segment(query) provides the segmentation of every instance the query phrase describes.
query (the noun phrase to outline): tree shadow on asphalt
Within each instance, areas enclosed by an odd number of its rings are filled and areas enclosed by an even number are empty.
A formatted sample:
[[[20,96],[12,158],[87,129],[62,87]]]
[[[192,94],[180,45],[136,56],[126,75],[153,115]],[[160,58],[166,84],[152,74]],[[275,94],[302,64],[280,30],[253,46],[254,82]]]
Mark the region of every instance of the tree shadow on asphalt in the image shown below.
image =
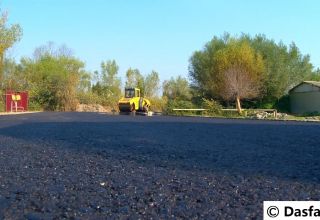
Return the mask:
[[[107,158],[130,160],[140,163],[144,166],[157,167],[163,167],[173,169],[193,170],[228,173],[237,175],[277,177],[286,180],[292,180],[302,182],[319,184],[320,178],[320,141],[319,136],[320,130],[318,125],[277,124],[231,123],[222,123],[163,122],[159,121],[147,122],[122,121],[118,122],[113,121],[109,122],[57,122],[25,123],[8,127],[0,128],[0,135],[22,140],[41,147],[41,143],[45,143],[61,149],[74,150],[97,154]]]

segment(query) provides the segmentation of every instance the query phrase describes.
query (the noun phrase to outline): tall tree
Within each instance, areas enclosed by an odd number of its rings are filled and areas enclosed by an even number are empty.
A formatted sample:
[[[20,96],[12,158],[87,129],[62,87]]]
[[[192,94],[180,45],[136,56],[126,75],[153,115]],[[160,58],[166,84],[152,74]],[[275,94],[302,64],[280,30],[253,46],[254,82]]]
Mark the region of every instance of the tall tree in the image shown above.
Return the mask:
[[[46,110],[59,110],[66,111],[75,110],[77,103],[77,91],[79,87],[79,81],[84,69],[84,63],[72,56],[65,56],[65,54],[59,55],[58,50],[60,49],[52,49],[50,45],[46,51],[44,46],[41,51],[36,48],[37,54],[33,59],[25,58],[21,60],[21,71],[27,78],[28,89],[32,100],[34,100]]]
[[[216,82],[215,88],[217,92],[224,100],[229,101],[236,101],[236,106],[240,114],[242,110],[240,100],[242,99],[251,99],[257,97],[260,93],[262,84],[261,83],[263,79],[264,64],[261,55],[256,53],[250,46],[247,42],[235,41],[231,41],[227,47],[221,50],[216,54],[215,59],[216,66],[218,74],[216,76]]]
[[[115,60],[109,60],[105,62],[102,62],[101,65],[102,83],[102,87],[103,87],[105,91],[105,95],[107,95],[107,97],[113,97],[117,98],[120,97],[121,93],[121,81],[118,75],[119,66],[117,64]]]
[[[159,74],[155,71],[153,71],[145,77],[144,84],[144,96],[149,97],[154,97],[158,95],[158,92],[160,88],[160,83]]]
[[[21,66],[20,65],[16,63],[14,59],[11,59],[5,58],[4,63],[3,73],[2,80],[2,84],[4,88],[11,90],[24,90],[28,88],[28,82],[26,77],[21,70]]]
[[[92,75],[88,72],[84,70],[83,70],[79,72],[79,81],[78,90],[79,92],[83,92],[85,93],[90,92],[91,87],[91,83]]]
[[[167,97],[170,100],[190,100],[191,98],[190,88],[187,79],[181,76],[179,76],[175,78],[171,77],[171,79],[163,82],[163,96]]]
[[[297,46],[293,42],[288,47],[281,42],[277,44],[272,40],[268,39],[263,35],[258,35],[252,38],[248,35],[243,35],[241,39],[249,42],[252,47],[259,53],[263,56],[265,64],[265,73],[266,77],[264,83],[264,92],[262,97],[262,101],[265,102],[273,103],[279,99],[279,98],[288,93],[290,89],[302,81],[311,79],[313,74],[313,67],[310,61],[310,57],[307,55],[302,55]]]
[[[216,74],[214,68],[215,64],[214,64],[213,60],[217,52],[218,51],[226,47],[227,43],[231,39],[230,34],[226,33],[220,38],[215,36],[212,40],[205,44],[203,51],[198,51],[194,52],[194,53],[190,59],[189,74],[191,79],[192,87],[199,91],[199,93],[209,98],[217,98],[218,96],[214,90],[214,86],[215,82],[213,80]]]
[[[4,57],[6,50],[12,46],[15,42],[19,41],[22,35],[22,31],[21,27],[17,24],[14,24],[9,27],[7,25],[7,17],[8,19],[7,13],[3,13],[0,17],[0,81],[2,84],[3,69]]]
[[[226,33],[223,37],[215,37],[209,42],[205,46],[203,50],[194,52],[194,53],[190,59],[189,74],[192,81],[192,87],[196,89],[199,94],[203,94],[207,98],[217,98],[221,97],[217,92],[217,85],[219,82],[216,77],[222,71],[218,71],[216,64],[215,59],[220,50],[224,49],[233,41],[247,42],[254,50],[262,56],[265,66],[263,75],[264,76],[260,95],[250,102],[252,107],[254,106],[258,106],[262,107],[275,105],[280,97],[287,94],[288,90],[298,83],[304,80],[311,79],[313,75],[313,68],[308,55],[302,55],[296,45],[293,43],[288,47],[281,42],[277,44],[272,40],[266,39],[265,35],[258,35],[254,37],[250,37],[249,35],[243,35],[237,38],[233,37]]]
[[[144,92],[145,84],[144,86],[145,80],[143,76],[138,69],[135,69],[129,68],[126,73],[126,81],[125,86],[128,88],[139,88],[142,96],[143,94],[144,96]]]
[[[311,79],[311,80],[316,81],[320,81],[320,70],[318,67],[313,73]]]

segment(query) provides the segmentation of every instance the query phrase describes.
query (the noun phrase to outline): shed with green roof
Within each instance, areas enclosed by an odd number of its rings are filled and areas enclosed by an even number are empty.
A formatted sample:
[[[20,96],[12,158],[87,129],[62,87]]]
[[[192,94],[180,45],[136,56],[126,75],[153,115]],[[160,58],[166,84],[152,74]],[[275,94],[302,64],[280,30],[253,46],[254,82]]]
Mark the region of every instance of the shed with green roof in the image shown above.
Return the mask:
[[[289,91],[290,99],[290,108],[292,113],[297,114],[302,114],[318,112],[320,113],[320,82],[316,81],[304,81],[293,88]]]

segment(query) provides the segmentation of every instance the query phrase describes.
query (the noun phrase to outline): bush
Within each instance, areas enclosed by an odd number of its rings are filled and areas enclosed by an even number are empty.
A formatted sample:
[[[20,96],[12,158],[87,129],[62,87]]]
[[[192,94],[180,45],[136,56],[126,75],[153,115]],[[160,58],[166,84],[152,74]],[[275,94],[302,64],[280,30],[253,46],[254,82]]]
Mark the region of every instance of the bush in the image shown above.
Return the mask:
[[[5,110],[5,96],[3,91],[1,89],[0,92],[0,112],[6,111]]]
[[[281,97],[276,103],[274,107],[280,112],[282,112],[289,113],[290,111],[290,99],[289,95],[284,95],[286,96]]]
[[[203,101],[203,106],[205,109],[209,109],[206,112],[206,114],[213,116],[222,115],[222,105],[220,105],[217,101],[210,99],[212,100],[209,100],[204,98],[202,99]]]
[[[154,97],[152,98],[148,98],[151,103],[151,111],[156,112],[161,112],[165,111],[168,100],[166,97]]]
[[[28,111],[43,111],[43,107],[36,101],[31,99],[29,100]]]
[[[0,112],[4,112],[5,111],[5,107],[3,102],[0,102]]]
[[[168,100],[166,107],[165,107],[164,111],[166,114],[177,115],[187,115],[194,114],[197,112],[185,111],[174,111],[172,110],[176,108],[183,109],[191,109],[195,108],[195,107],[191,101],[181,100]]]
[[[80,92],[82,93],[78,93],[78,97],[80,104],[97,104],[99,99],[99,98],[95,93],[87,92],[88,93]]]
[[[247,111],[243,110],[241,114],[241,115],[236,111],[223,111],[221,115],[222,116],[228,118],[238,118],[243,116],[247,116]]]

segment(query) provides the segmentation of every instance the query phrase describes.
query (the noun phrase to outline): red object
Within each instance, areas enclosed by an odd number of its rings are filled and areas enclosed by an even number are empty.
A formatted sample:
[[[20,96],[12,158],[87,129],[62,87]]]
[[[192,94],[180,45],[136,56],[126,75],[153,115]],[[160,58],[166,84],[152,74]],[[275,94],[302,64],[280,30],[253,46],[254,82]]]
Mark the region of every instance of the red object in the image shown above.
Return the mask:
[[[6,90],[5,93],[5,111],[8,112],[14,111],[12,112],[21,111],[28,111],[28,92],[26,91],[18,92],[11,90]],[[19,97],[18,100],[14,101],[15,97]]]

